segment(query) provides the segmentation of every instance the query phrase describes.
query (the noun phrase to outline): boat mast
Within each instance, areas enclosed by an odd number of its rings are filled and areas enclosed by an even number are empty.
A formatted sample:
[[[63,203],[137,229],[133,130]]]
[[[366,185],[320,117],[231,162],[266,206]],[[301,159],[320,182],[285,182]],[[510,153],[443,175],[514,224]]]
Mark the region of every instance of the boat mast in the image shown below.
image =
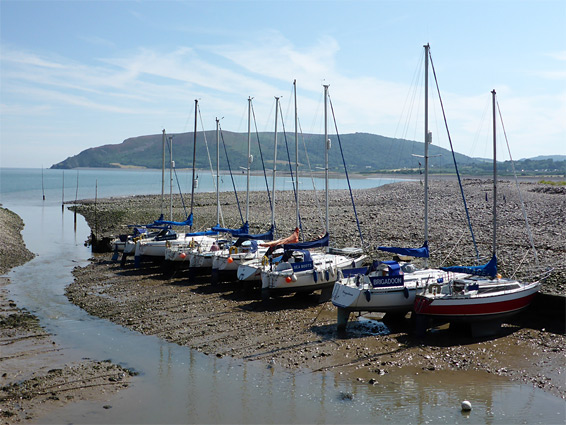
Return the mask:
[[[246,204],[246,223],[249,223],[249,202],[250,180],[251,156],[251,105],[252,97],[248,97],[248,138],[247,161],[247,181]]]
[[[77,168],[77,175],[76,184],[75,201],[75,205],[77,202],[78,198],[79,182],[79,171]]]
[[[298,163],[298,120],[297,101],[296,82],[296,78],[293,83],[294,95],[295,122],[295,171],[296,189],[295,193],[296,201],[296,228],[300,228],[300,219],[299,210],[300,212],[299,203],[299,186]]]
[[[164,210],[163,212],[164,206],[164,193],[165,165],[165,156],[166,138],[165,129],[163,129],[162,132],[162,178],[161,199],[161,216],[163,219]]]
[[[217,207],[217,223],[219,226],[220,222],[220,210],[219,187],[219,139],[220,141],[219,132],[219,120],[220,119],[216,118],[216,172],[216,187],[217,191],[216,195]]]
[[[44,183],[43,166],[42,164],[42,174],[41,172],[42,180],[42,198],[44,202],[45,200],[45,196]]]
[[[424,160],[425,166],[424,189],[424,242],[428,245],[428,178],[429,156],[429,145],[431,142],[431,135],[429,134],[428,123],[428,78],[429,56],[429,51],[430,47],[428,43],[424,46],[425,50],[425,79],[424,83],[425,87],[425,105],[424,109],[425,113],[424,124]],[[428,264],[428,260],[425,256],[425,268]]]
[[[169,135],[170,160],[170,219],[172,222],[173,218],[173,206],[172,208],[173,200],[173,170],[174,166],[173,155],[173,145],[172,143],[173,137]]]
[[[61,206],[62,208],[62,212],[64,209],[64,187],[65,189],[64,180],[64,171],[63,169],[62,176],[62,202]]]
[[[191,200],[190,214],[192,215],[193,211],[194,203],[195,175],[196,150],[197,132],[197,126],[198,104],[198,99],[195,99],[195,109],[194,126],[193,149],[192,175]],[[192,223],[189,229],[192,230]]]
[[[326,234],[330,233],[329,232],[329,209],[328,174],[329,170],[328,165],[328,153],[330,146],[330,141],[328,137],[327,114],[328,115],[327,107],[328,89],[329,85],[324,85],[324,124],[325,146],[325,192],[326,214]]]
[[[273,165],[272,188],[272,211],[271,218],[272,226],[275,231],[275,200],[276,194],[275,190],[276,178],[277,149],[277,131],[279,104],[279,97],[275,97],[276,102],[275,111],[275,119],[274,142],[274,154]]]
[[[497,172],[496,149],[496,91],[492,90],[493,123],[493,246],[492,248],[494,257],[496,254],[496,243],[497,223],[496,219],[497,197]]]

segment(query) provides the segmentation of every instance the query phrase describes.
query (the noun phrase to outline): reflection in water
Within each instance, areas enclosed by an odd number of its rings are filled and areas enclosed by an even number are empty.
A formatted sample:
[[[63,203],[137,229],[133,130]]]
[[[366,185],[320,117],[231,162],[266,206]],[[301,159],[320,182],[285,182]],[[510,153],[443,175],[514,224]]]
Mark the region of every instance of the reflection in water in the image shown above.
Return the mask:
[[[381,375],[377,385],[354,381],[329,372],[313,373],[306,371],[293,372],[283,371],[260,362],[244,362],[237,359],[210,357],[190,349],[165,342],[151,336],[145,336],[89,315],[67,301],[63,290],[72,280],[72,269],[87,262],[91,252],[83,245],[90,231],[81,216],[75,223],[70,211],[62,213],[57,203],[35,205],[5,205],[22,217],[25,223],[24,236],[28,248],[39,255],[35,259],[11,272],[10,295],[20,307],[24,307],[38,315],[47,330],[55,334],[55,338],[69,362],[89,358],[100,360],[108,359],[139,372],[131,387],[121,392],[109,402],[80,402],[71,404],[39,419],[43,423],[77,422],[104,423],[391,423],[551,423],[564,422],[564,402],[537,389],[479,372],[444,372],[424,373],[418,370],[408,371],[403,375]],[[473,409],[469,416],[462,415],[459,404],[465,399],[472,401]],[[110,404],[112,409],[103,409],[104,404]]]

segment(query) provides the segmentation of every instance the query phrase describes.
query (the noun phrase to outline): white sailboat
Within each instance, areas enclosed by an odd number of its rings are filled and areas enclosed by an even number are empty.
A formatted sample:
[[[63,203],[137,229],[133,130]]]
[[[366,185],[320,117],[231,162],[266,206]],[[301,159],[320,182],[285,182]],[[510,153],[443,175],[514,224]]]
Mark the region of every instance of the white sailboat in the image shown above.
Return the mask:
[[[359,255],[353,258],[348,256],[335,254],[328,250],[318,251],[311,251],[316,248],[327,248],[329,243],[329,209],[328,186],[328,151],[330,147],[330,140],[328,139],[327,116],[328,85],[324,85],[324,108],[325,132],[324,136],[325,148],[325,185],[326,207],[326,231],[325,235],[314,241],[283,245],[284,253],[278,262],[271,259],[268,265],[261,270],[262,290],[262,299],[268,299],[273,296],[299,292],[309,293],[314,291],[321,290],[321,300],[327,299],[340,270],[348,267],[352,268],[359,267],[367,256]],[[296,152],[298,152],[297,141],[297,120],[295,118]],[[299,205],[298,198],[299,190],[297,185],[297,210]],[[297,211],[297,228],[299,227]],[[296,174],[298,183],[298,167]]]
[[[159,235],[152,239],[142,238],[136,241],[134,252],[135,265],[140,266],[143,257],[150,258],[156,260],[164,260],[166,249],[176,246],[187,246],[196,242],[201,242],[206,241],[211,239],[209,234],[194,235],[189,233],[168,232],[165,234]],[[187,226],[192,229],[193,221],[194,191],[195,171],[196,140],[197,134],[198,99],[195,99],[195,120],[194,137],[193,160],[193,173],[191,199],[191,209],[188,218],[183,222],[177,222],[172,220],[172,203],[170,209],[171,220],[159,220],[158,222],[162,224],[181,226]],[[171,148],[171,162],[170,175],[174,167],[174,163],[172,157],[172,145]],[[172,187],[172,174],[170,177]],[[170,191],[172,197],[172,188]]]
[[[422,292],[417,294],[414,303],[414,311],[416,316],[417,332],[421,335],[425,333],[430,319],[439,319],[446,322],[464,322],[471,326],[472,336],[484,336],[496,334],[503,319],[515,314],[528,307],[540,288],[541,282],[540,278],[530,282],[523,282],[510,278],[502,278],[497,271],[497,258],[496,254],[497,240],[497,173],[496,150],[496,93],[494,89],[492,93],[493,115],[493,235],[492,258],[488,263],[482,266],[464,267],[447,267],[443,269],[466,273],[464,277],[447,280],[440,284],[428,285]],[[543,276],[548,276],[549,270]]]
[[[428,284],[446,281],[454,277],[454,273],[428,267],[427,260],[429,256],[428,245],[428,179],[429,145],[431,141],[431,135],[428,128],[428,74],[429,44],[425,47],[425,125],[424,160],[425,164],[424,185],[424,245],[420,248],[411,248],[379,247],[379,249],[401,255],[408,260],[412,257],[420,257],[425,259],[425,268],[420,269],[408,261],[373,261],[371,266],[352,270],[343,270],[333,289],[332,302],[337,308],[337,321],[339,330],[344,330],[351,312],[377,312],[401,314],[405,314],[412,309],[416,294]]]
[[[153,223],[138,225],[129,225],[128,227],[132,229],[131,233],[120,235],[111,241],[111,246],[114,253],[112,258],[113,262],[117,260],[120,253],[127,255],[132,255],[134,252],[135,244],[138,239],[145,238],[152,239],[172,226],[166,225],[158,225]],[[164,197],[165,165],[165,157],[166,137],[165,128],[162,131],[162,177],[161,200],[161,213],[158,220],[164,220]]]
[[[212,258],[212,279],[213,283],[226,280],[235,280],[237,276],[237,272],[239,265],[247,261],[262,258],[268,249],[260,245],[265,241],[273,240],[274,226],[272,223],[271,229],[267,233],[256,235],[248,234],[240,234],[237,240],[227,248],[218,251]],[[247,171],[247,184],[246,199],[245,222],[249,224],[249,202],[250,180],[251,165],[253,161],[253,157],[251,154],[251,106],[252,98],[248,97],[248,120]]]
[[[245,282],[251,282],[252,286],[261,282],[261,271],[268,267],[269,258],[282,254],[282,248],[276,248],[285,243],[294,243],[298,242],[299,229],[298,226],[290,237],[262,244],[267,249],[263,256],[254,258],[240,263],[238,267],[237,274],[238,280]],[[274,142],[274,152],[272,176],[272,200],[271,223],[274,230],[275,228],[276,185],[277,165],[277,147],[278,115],[280,110],[279,105],[280,98],[275,96],[275,119]]]
[[[219,239],[219,232],[211,229],[206,231],[187,234],[190,238],[189,242],[185,244],[171,244],[165,248],[165,261],[171,263],[168,265],[176,270],[182,266],[186,266],[193,271],[198,268],[206,268],[210,269],[212,265],[212,258],[221,248],[227,241]],[[219,178],[219,119],[216,117],[216,193],[217,215],[217,227],[220,222]]]

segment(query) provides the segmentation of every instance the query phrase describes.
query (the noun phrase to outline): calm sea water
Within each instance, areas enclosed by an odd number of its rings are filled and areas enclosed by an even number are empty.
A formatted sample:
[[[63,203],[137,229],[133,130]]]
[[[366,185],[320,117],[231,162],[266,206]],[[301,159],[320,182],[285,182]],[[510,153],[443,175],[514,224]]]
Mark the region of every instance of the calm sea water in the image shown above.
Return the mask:
[[[73,280],[71,272],[75,266],[87,264],[91,252],[83,245],[90,231],[80,215],[75,225],[73,214],[61,208],[63,172],[44,170],[46,201],[42,201],[41,170],[4,170],[0,172],[2,204],[21,216],[26,224],[23,233],[27,247],[38,255],[34,260],[10,272],[10,296],[18,305],[35,313],[45,328],[52,333],[68,362],[89,358],[97,360],[108,359],[140,372],[131,387],[105,402],[82,401],[68,405],[38,419],[39,423],[333,423],[506,424],[513,423],[544,424],[565,423],[564,401],[531,386],[510,382],[503,378],[480,372],[435,372],[434,379],[410,372],[394,379],[388,376],[380,377],[379,385],[371,386],[330,372],[312,373],[307,371],[291,372],[270,368],[259,362],[244,362],[237,359],[209,357],[195,351],[134,332],[90,315],[67,301],[63,290]],[[152,171],[80,170],[78,198],[93,198],[97,180],[100,197],[145,193],[161,193],[161,173]],[[76,172],[65,171],[65,200],[74,200],[76,195]],[[460,412],[460,402],[469,399],[475,408],[467,416]],[[343,394],[354,395],[344,400]],[[375,181],[362,184],[376,185]]]

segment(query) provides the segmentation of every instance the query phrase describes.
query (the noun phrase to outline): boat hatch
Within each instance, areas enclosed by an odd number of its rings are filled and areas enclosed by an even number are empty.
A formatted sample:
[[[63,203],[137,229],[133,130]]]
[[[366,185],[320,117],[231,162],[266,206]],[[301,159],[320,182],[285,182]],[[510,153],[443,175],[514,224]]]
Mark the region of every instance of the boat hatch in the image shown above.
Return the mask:
[[[401,266],[403,273],[413,273],[417,271],[417,269],[415,265],[410,263],[406,263]]]

